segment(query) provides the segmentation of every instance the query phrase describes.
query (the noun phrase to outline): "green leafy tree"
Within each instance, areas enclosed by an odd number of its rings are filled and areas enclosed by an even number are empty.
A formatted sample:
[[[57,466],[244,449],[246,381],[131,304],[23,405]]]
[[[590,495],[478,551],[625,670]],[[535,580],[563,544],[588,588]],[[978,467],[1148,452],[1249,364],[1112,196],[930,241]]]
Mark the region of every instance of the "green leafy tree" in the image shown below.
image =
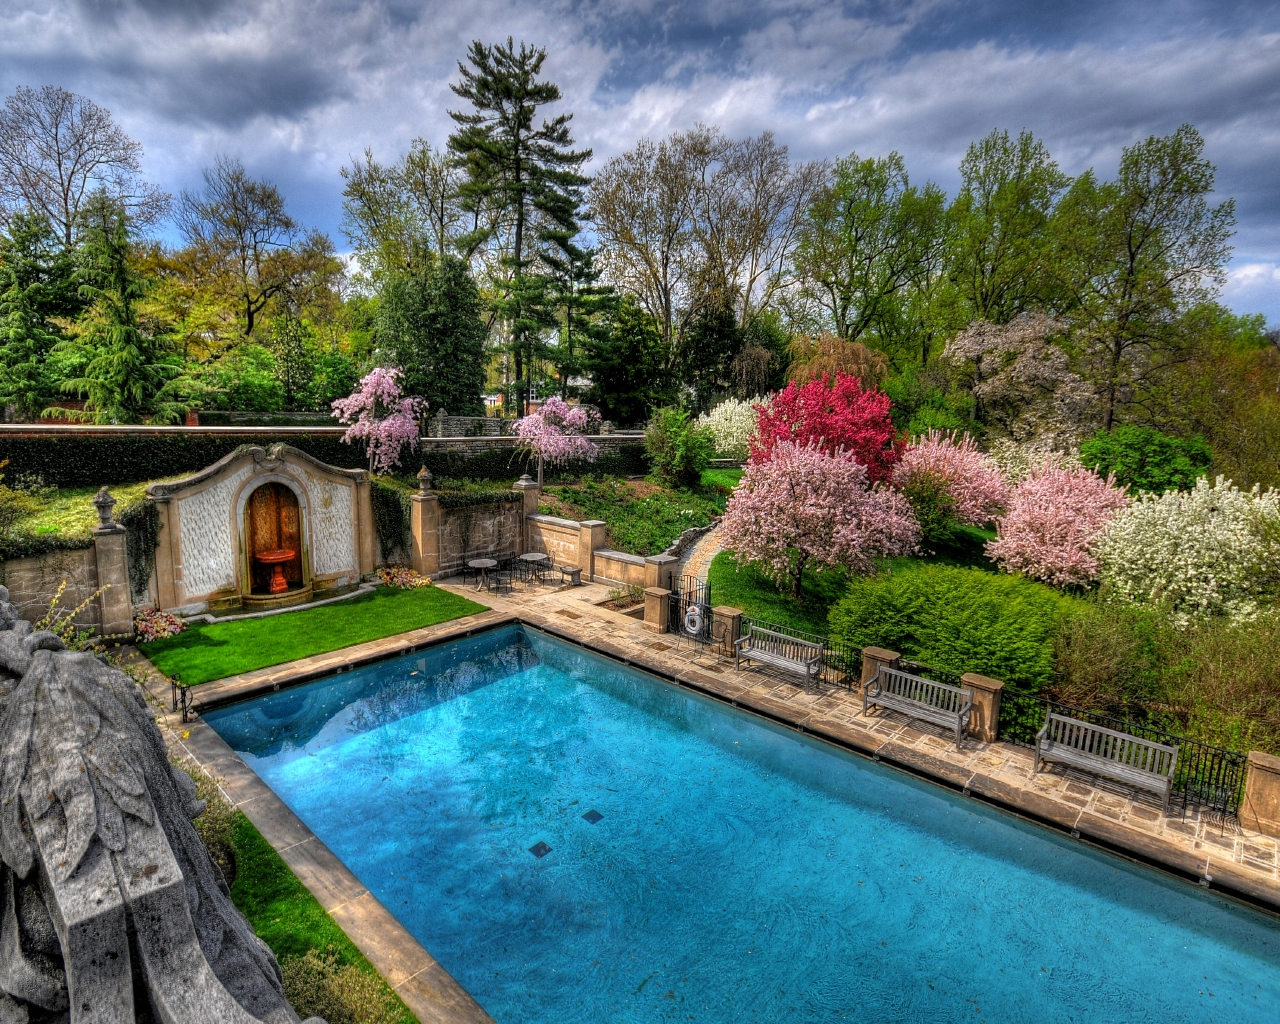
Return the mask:
[[[651,409],[670,398],[672,391],[666,365],[666,349],[656,320],[644,310],[633,296],[627,295],[601,317],[601,324],[584,339],[582,366],[593,382],[585,397],[599,409],[603,417],[621,426],[643,424],[648,418]]]
[[[463,208],[477,218],[484,209],[500,211],[502,216],[486,223],[507,223],[501,262],[509,276],[494,307],[506,325],[515,362],[517,387],[526,411],[543,330],[554,326],[540,254],[549,250],[565,251],[565,242],[578,232],[577,217],[587,179],[577,171],[591,155],[591,150],[574,150],[569,125],[572,115],[565,112],[535,125],[538,108],[561,100],[560,90],[554,83],[538,79],[547,51],[521,44],[518,50],[510,37],[506,44],[487,46],[474,40],[467,55],[471,66],[459,64],[462,82],[451,86],[456,95],[470,102],[474,110],[449,112],[458,126],[447,144],[464,167],[466,178],[459,188]],[[476,229],[488,238],[497,235],[496,226]]]
[[[404,393],[426,399],[434,410],[443,409],[455,415],[484,415],[482,392],[485,381],[485,343],[487,335],[479,292],[465,263],[450,255],[435,261],[423,278],[393,278],[382,291],[376,321],[378,347],[387,353],[404,374]]]
[[[278,412],[286,407],[284,388],[276,357],[269,348],[250,342],[236,347],[200,370],[197,379],[201,392],[201,401],[204,408],[256,412]]]
[[[86,404],[79,418],[99,423],[174,423],[184,412],[182,366],[160,324],[143,317],[139,309],[147,291],[147,282],[132,268],[127,214],[107,201],[97,201],[84,211],[85,222],[79,295],[89,305],[76,327],[75,336],[58,343],[57,349],[68,349],[83,362],[80,375],[62,382],[62,391],[85,396]]]
[[[948,210],[947,274],[962,307],[960,328],[976,318],[1000,325],[1033,308],[1055,308],[1055,300],[1046,287],[1045,263],[1050,257],[1050,226],[1056,202],[1070,183],[1041,141],[1025,129],[1013,140],[1007,131],[997,130],[971,145],[960,165],[962,187]]]
[[[74,255],[62,247],[55,231],[43,216],[21,212],[11,219],[7,236],[0,237],[0,404],[14,406],[23,419],[34,419],[57,397],[60,373],[50,354],[63,335],[53,318],[74,316],[84,304],[77,298]]]
[[[699,423],[686,412],[675,408],[663,408],[655,412],[646,429],[645,436],[645,448],[654,472],[665,485],[675,487],[691,487],[698,484],[714,453],[714,436],[709,428]]]
[[[602,329],[600,323],[603,314],[616,306],[618,298],[612,287],[598,285],[600,275],[595,266],[595,250],[577,248],[571,241],[566,241],[564,255],[548,254],[546,259],[551,271],[551,286],[548,297],[559,322],[556,341],[549,354],[559,386],[560,398],[570,398],[571,379],[582,373],[585,347]]]
[[[1080,462],[1103,476],[1114,473],[1117,483],[1136,490],[1162,493],[1168,490],[1187,490],[1193,487],[1197,478],[1208,475],[1213,462],[1213,451],[1201,436],[1185,439],[1170,436],[1146,426],[1122,425],[1109,432],[1100,432],[1080,445]]]
[[[1233,199],[1211,206],[1208,199],[1214,188],[1214,167],[1203,155],[1204,141],[1193,127],[1185,124],[1170,136],[1152,137],[1123,151],[1117,179],[1102,183],[1090,170],[1076,179],[1055,215],[1055,267],[1070,302],[1067,311],[1077,326],[1073,333],[1080,368],[1099,396],[1103,428],[1109,430],[1119,420],[1144,413],[1150,391],[1182,357],[1185,337],[1179,329],[1182,316],[1209,299],[1225,280],[1235,219]]]
[[[731,371],[744,346],[744,337],[733,309],[725,305],[712,305],[701,310],[681,336],[675,356],[676,377],[691,393],[690,402],[697,412],[711,408],[716,398],[732,391]]]
[[[276,374],[281,386],[283,405],[285,409],[294,410],[303,409],[311,403],[310,386],[315,373],[314,339],[310,327],[296,316],[285,314],[271,320],[269,336],[269,348],[274,357]]]
[[[316,409],[327,411],[331,409],[331,402],[346,397],[354,391],[360,377],[355,362],[347,355],[338,351],[320,353],[315,360],[315,374],[310,386]]]

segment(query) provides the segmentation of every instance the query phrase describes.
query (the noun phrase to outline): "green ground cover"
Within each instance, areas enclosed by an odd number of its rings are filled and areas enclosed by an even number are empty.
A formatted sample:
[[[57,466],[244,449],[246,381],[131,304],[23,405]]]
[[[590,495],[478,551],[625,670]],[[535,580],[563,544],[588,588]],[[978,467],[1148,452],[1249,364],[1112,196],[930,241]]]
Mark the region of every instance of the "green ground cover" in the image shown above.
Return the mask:
[[[722,551],[713,560],[708,571],[713,603],[740,608],[748,615],[770,622],[823,635],[828,634],[828,610],[846,592],[847,576],[842,570],[819,571],[811,569],[804,574],[801,596],[798,600],[778,591],[774,584],[753,565],[740,566],[731,553]]]
[[[715,488],[720,487],[726,488],[731,491],[740,481],[743,474],[743,469],[706,469],[701,476],[701,484],[705,487]]]
[[[545,487],[540,508],[547,513],[577,520],[598,519],[608,523],[611,544],[615,549],[642,556],[657,554],[669,547],[687,528],[707,525],[724,510],[728,495],[713,487],[700,486],[696,489],[669,489],[647,480],[635,481],[606,478],[600,481],[590,480],[570,485]]]
[[[402,590],[381,587],[372,593],[329,605],[261,618],[209,624],[196,623],[177,636],[139,645],[140,650],[167,676],[179,675],[184,685],[192,685],[331,651],[439,623],[485,610],[485,606],[436,587]]]
[[[15,530],[36,535],[59,534],[66,539],[84,539],[87,543],[92,527],[98,523],[97,511],[91,500],[98,487],[78,487],[74,488],[44,488],[31,495],[38,508],[15,524]],[[117,499],[116,510],[145,496],[147,482],[111,487],[111,495]]]

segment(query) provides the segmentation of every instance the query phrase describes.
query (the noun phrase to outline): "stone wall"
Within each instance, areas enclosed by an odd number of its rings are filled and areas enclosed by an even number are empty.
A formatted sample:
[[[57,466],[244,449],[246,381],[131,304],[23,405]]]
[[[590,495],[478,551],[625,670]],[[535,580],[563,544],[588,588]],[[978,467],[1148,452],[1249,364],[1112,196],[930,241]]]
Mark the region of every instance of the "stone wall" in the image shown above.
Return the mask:
[[[517,502],[503,502],[489,505],[478,505],[455,509],[440,509],[439,541],[439,574],[447,576],[461,571],[467,560],[478,558],[491,558],[500,561],[520,554],[521,517],[522,505]]]
[[[59,550],[40,555],[1,562],[0,583],[9,589],[11,602],[17,606],[22,617],[36,622],[47,613],[50,603],[63,580],[68,580],[68,585],[59,602],[62,608],[71,610],[95,593],[99,585],[95,547],[73,550]],[[93,599],[75,620],[80,628],[101,630],[101,602]]]
[[[616,586],[632,586],[643,587],[645,583],[645,561],[643,557],[615,550],[605,549],[594,552],[594,581]]]
[[[580,558],[581,523],[546,515],[531,515],[526,517],[526,551],[546,553],[553,564],[583,567]]]
[[[496,437],[510,434],[514,421],[485,416],[453,416],[436,414],[427,419],[428,438]]]

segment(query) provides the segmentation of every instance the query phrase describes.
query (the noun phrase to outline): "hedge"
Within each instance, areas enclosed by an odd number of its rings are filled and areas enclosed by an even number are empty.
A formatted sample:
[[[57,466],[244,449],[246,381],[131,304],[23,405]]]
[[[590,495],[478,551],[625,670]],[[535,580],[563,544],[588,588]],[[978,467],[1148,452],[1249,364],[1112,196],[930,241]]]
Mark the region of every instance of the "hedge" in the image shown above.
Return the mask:
[[[348,468],[363,468],[367,463],[362,446],[343,443],[340,436],[323,434],[276,435],[265,429],[260,437],[247,438],[245,434],[227,435],[174,434],[150,435],[84,435],[0,437],[0,459],[10,459],[6,474],[39,476],[46,486],[75,487],[125,484],[193,473],[210,465],[249,441],[263,447],[281,440],[328,464]],[[426,454],[407,452],[402,462],[407,467],[424,464],[438,478],[508,481],[524,473],[536,474],[536,461],[525,452],[501,446],[478,455],[428,449]],[[547,469],[549,478],[566,478],[585,474],[627,476],[649,472],[643,444],[626,444],[616,453],[603,453],[595,463],[579,462]]]

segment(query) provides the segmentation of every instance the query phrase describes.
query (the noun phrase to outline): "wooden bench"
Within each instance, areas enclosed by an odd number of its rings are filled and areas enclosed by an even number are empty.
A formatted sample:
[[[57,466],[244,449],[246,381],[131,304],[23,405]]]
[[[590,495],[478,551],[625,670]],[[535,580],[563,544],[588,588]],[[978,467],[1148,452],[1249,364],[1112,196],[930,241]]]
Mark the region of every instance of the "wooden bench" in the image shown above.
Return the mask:
[[[578,567],[566,565],[557,566],[562,578],[561,581],[562,585],[567,582],[573,586],[577,586],[581,585],[581,577],[582,569]]]
[[[970,717],[973,700],[973,690],[935,681],[881,664],[874,678],[868,682],[864,691],[863,715],[867,715],[868,708],[872,705],[897,711],[914,718],[926,721],[954,730],[958,749]]]
[[[735,669],[739,668],[742,657],[765,664],[805,677],[808,683],[822,673],[825,645],[801,639],[751,624],[748,632],[735,641]]]
[[[1153,792],[1162,797],[1162,808],[1167,811],[1179,752],[1176,747],[1144,739],[1049,711],[1044,726],[1037,735],[1035,771],[1039,770],[1042,761],[1065,764],[1139,788]]]

